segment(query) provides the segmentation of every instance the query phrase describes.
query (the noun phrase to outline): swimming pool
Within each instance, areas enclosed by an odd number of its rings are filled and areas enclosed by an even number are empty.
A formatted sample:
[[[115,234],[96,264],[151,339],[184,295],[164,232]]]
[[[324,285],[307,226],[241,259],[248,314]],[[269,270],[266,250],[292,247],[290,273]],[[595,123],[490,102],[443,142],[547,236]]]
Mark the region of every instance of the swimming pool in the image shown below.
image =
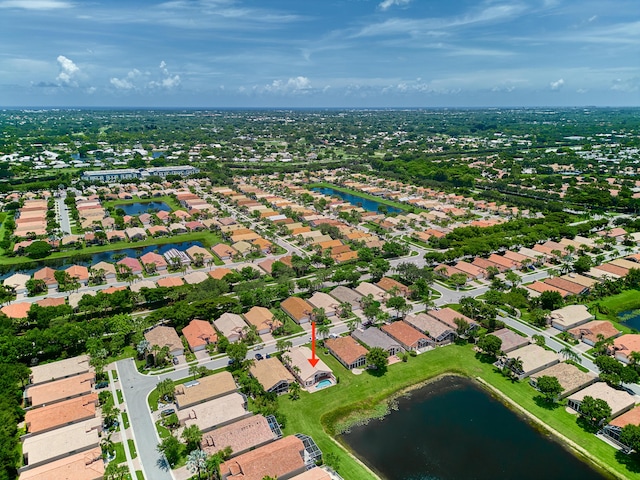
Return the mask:
[[[316,384],[315,388],[318,389],[320,389],[328,387],[333,385],[333,383],[331,380],[327,379],[324,379],[322,380]]]

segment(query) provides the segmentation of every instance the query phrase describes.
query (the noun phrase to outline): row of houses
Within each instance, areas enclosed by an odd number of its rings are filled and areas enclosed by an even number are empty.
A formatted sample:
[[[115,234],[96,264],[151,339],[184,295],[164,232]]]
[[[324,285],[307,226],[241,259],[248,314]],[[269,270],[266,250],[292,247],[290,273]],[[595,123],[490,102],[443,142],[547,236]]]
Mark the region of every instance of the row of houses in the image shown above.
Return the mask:
[[[89,357],[85,355],[32,367],[28,385],[25,390],[24,399],[26,408],[25,419],[26,433],[21,437],[23,465],[19,470],[19,480],[47,480],[57,478],[72,478],[76,480],[94,480],[101,479],[104,473],[104,464],[100,442],[102,431],[102,417],[97,394],[94,389],[95,373],[89,363]]]

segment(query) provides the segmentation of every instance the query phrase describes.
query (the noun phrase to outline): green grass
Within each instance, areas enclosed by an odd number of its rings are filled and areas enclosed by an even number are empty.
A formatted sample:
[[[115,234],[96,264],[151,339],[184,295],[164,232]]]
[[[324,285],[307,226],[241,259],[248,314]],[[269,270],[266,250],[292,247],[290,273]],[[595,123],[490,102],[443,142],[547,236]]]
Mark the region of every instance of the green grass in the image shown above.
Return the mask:
[[[122,412],[121,415],[122,415],[123,425],[124,429],[128,429],[130,427],[130,423],[128,418],[128,414],[126,412]]]
[[[113,376],[114,381],[118,379],[117,370],[113,369],[112,371],[111,369],[112,378]]]
[[[116,453],[116,456],[114,461],[118,464],[125,462],[126,462],[126,457],[124,449],[124,446],[122,442],[118,442],[114,444],[114,449]]]
[[[165,427],[161,424],[162,420],[160,420],[156,422],[156,428],[158,432],[160,439],[162,439],[166,438],[171,435],[171,433],[169,429]]]
[[[124,403],[124,400],[123,395],[121,390],[117,389],[116,391],[118,399],[118,403],[120,404]]]
[[[637,464],[629,468],[616,460],[616,450],[579,426],[574,415],[568,414],[562,406],[551,408],[534,400],[536,393],[526,382],[511,382],[498,373],[490,363],[484,363],[475,357],[471,346],[452,345],[445,348],[441,348],[410,358],[408,362],[391,365],[385,376],[377,377],[366,372],[359,376],[354,375],[339,364],[333,357],[325,355],[321,357],[340,379],[338,385],[312,394],[302,392],[300,401],[292,401],[286,395],[279,397],[280,410],[286,417],[285,435],[301,432],[312,436],[324,454],[334,453],[340,456],[338,471],[343,478],[369,479],[374,478],[364,467],[346,453],[331,437],[336,434],[336,425],[350,417],[356,420],[363,417],[363,413],[380,411],[380,403],[407,388],[442,374],[454,373],[483,380],[542,421],[591,453],[601,464],[606,465],[618,475],[624,478],[640,478]]]
[[[137,457],[137,453],[134,442],[132,439],[128,439],[127,441],[130,454],[132,459],[134,459]]]
[[[139,480],[145,480],[144,476],[142,471],[137,470],[135,471],[136,475],[136,479]]]
[[[618,315],[623,311],[640,309],[640,291],[633,289],[622,292],[622,293],[591,302],[588,306],[591,312],[596,312],[596,319],[604,319],[609,320],[614,323],[616,327],[624,333],[632,333],[632,329],[619,321]],[[606,314],[601,313],[594,308],[595,304],[599,304],[601,308],[606,309]]]

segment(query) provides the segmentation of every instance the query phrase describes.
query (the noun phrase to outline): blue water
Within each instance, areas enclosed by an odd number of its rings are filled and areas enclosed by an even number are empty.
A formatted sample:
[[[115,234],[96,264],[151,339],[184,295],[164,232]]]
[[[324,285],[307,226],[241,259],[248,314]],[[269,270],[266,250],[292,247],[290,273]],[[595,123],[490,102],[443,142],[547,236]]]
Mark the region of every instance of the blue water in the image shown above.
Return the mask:
[[[640,331],[640,310],[628,310],[619,313],[617,318],[622,324],[636,330]]]
[[[328,387],[334,384],[333,383],[331,380],[325,379],[317,383],[315,387],[316,389],[320,389]]]
[[[541,433],[469,379],[456,377],[446,377],[411,393],[410,398],[400,398],[397,411],[393,411],[382,421],[371,421],[367,425],[355,427],[341,438],[354,452],[386,480],[434,479],[443,480],[512,480],[568,479],[593,480],[606,478],[588,464],[581,461],[548,436]]]
[[[376,201],[351,194],[339,191],[329,187],[317,187],[312,189],[312,190],[326,195],[339,197],[355,206],[359,206],[368,211],[374,212],[378,212],[378,207],[382,205],[382,204]],[[402,213],[404,210],[391,206],[384,205],[386,208],[388,213]]]
[[[122,205],[118,205],[115,207],[124,210],[125,214],[130,215],[139,215],[151,211],[164,211],[171,212],[171,208],[166,203],[162,202],[157,202],[153,201],[151,202],[141,202],[129,204]]]
[[[171,243],[160,245],[153,245],[137,248],[128,248],[92,254],[89,260],[81,260],[70,258],[61,259],[56,263],[47,262],[51,268],[58,269],[63,269],[70,265],[74,264],[90,266],[103,261],[111,263],[115,263],[126,256],[136,258],[150,252],[155,252],[162,255],[172,248],[176,248],[177,250],[184,251],[192,246],[196,246],[203,247],[202,243],[198,241],[190,241],[186,242]],[[5,272],[0,277],[0,281],[18,272],[30,275],[45,266],[45,261],[34,262],[38,267],[26,269],[18,267]],[[117,243],[113,246],[117,247]]]

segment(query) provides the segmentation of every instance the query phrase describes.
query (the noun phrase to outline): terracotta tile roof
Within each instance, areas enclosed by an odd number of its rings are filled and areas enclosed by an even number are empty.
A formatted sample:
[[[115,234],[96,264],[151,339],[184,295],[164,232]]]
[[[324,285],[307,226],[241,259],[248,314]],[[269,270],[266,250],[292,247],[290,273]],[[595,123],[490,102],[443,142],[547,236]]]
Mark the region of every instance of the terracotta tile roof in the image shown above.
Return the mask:
[[[178,277],[164,277],[162,278],[157,280],[156,283],[158,287],[176,287],[184,285],[182,278]]]
[[[376,285],[388,292],[389,292],[395,288],[399,289],[399,293],[404,295],[408,295],[410,291],[408,287],[401,283],[393,279],[386,277],[382,277]]]
[[[369,351],[348,335],[347,337],[341,337],[334,339],[328,339],[325,341],[325,345],[330,351],[330,352],[345,364],[350,365],[354,363],[359,359],[367,354]]]
[[[383,325],[381,329],[405,347],[410,349],[417,348],[420,343],[427,343],[428,339],[425,335],[409,325],[401,321],[397,321],[387,325]]]
[[[304,471],[305,465],[303,458],[304,445],[301,440],[294,436],[288,436],[252,451],[246,453],[225,462],[219,468],[224,479],[262,480],[265,476],[280,477]]]
[[[256,326],[259,332],[265,330],[269,330],[271,331],[281,326],[281,322],[274,319],[273,313],[268,309],[263,307],[255,306],[243,315],[248,324]]]
[[[182,349],[183,347],[182,343],[174,328],[166,326],[157,326],[146,332],[144,336],[151,346],[156,345],[160,347],[168,346],[170,351],[177,349]]]
[[[640,426],[640,406],[636,406],[636,407],[610,421],[608,425],[616,426],[622,428],[628,425],[633,425]]]
[[[20,474],[20,480],[101,480],[104,475],[104,462],[102,456],[102,449],[100,447],[66,457],[25,471]]]
[[[35,303],[42,307],[52,307],[64,305],[66,303],[64,297],[49,297],[36,301]]]
[[[299,321],[305,317],[310,315],[313,309],[313,307],[307,302],[301,298],[292,296],[281,302],[280,306],[282,309],[296,320]]]
[[[594,320],[593,321],[586,323],[575,328],[570,329],[568,333],[572,334],[575,338],[589,340],[594,343],[598,340],[598,336],[599,334],[603,335],[605,339],[618,336],[621,332],[615,328],[611,322]]]
[[[545,283],[569,292],[570,293],[576,295],[583,293],[588,289],[583,286],[565,279],[557,277],[553,278],[548,278],[543,282]]]
[[[427,314],[443,323],[454,330],[454,331],[458,328],[455,322],[455,319],[460,318],[467,322],[470,325],[477,325],[477,322],[466,316],[448,307],[446,307],[439,310],[429,310]]]
[[[45,267],[33,273],[33,278],[36,280],[43,280],[47,286],[52,285],[57,285],[58,283],[55,277],[55,270],[49,267]]]
[[[607,264],[603,264],[596,267],[597,269],[623,277],[627,275],[629,271],[629,269],[614,265],[610,263],[605,263]]]
[[[28,433],[36,433],[49,430],[57,427],[87,419],[92,418],[96,416],[96,406],[98,402],[98,396],[95,392],[86,395],[39,408],[28,410],[25,415],[25,422]]]
[[[221,279],[226,275],[232,273],[233,273],[233,271],[227,268],[221,267],[209,271],[209,276],[215,279]]]
[[[86,373],[50,382],[27,387],[26,391],[26,395],[33,406],[40,406],[62,400],[85,394],[90,393],[95,379],[95,375],[92,371]]]
[[[89,277],[88,268],[84,266],[77,265],[73,265],[64,270],[73,278],[82,281],[87,281]]]
[[[6,305],[0,309],[7,317],[12,318],[28,318],[28,313],[31,307],[31,303],[27,302],[19,302]]]
[[[143,265],[150,264],[155,264],[157,268],[166,267],[167,263],[163,256],[158,254],[154,252],[148,252],[140,257],[140,261],[141,261]]]
[[[203,449],[207,455],[212,455],[230,446],[233,456],[241,454],[248,450],[252,449],[275,439],[275,435],[269,426],[267,419],[261,415],[254,415],[214,430],[203,435],[201,443]]]
[[[540,281],[537,281],[527,286],[527,288],[536,292],[542,293],[546,291],[555,291],[559,293],[563,297],[570,295],[567,291]]]
[[[209,322],[204,320],[194,319],[188,325],[183,328],[182,333],[187,341],[187,342],[192,350],[198,347],[212,343],[217,343],[217,335],[213,327]]]

